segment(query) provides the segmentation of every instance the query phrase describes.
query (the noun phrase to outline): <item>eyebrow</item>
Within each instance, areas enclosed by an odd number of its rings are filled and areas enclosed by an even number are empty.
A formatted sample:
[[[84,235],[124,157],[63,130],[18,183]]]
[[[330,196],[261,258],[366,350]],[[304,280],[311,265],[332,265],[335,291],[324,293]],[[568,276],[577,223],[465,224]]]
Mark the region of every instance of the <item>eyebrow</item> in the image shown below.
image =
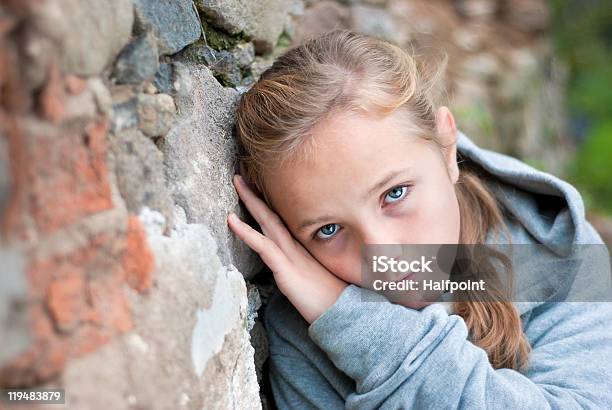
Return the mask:
[[[383,178],[373,186],[367,191],[363,198],[364,200],[368,198],[373,194],[391,181],[391,180],[404,173],[407,173],[412,170],[410,167],[396,170],[390,172]],[[297,230],[301,231],[308,227],[328,220],[333,219],[333,216],[327,214],[321,216],[305,220],[298,226]]]

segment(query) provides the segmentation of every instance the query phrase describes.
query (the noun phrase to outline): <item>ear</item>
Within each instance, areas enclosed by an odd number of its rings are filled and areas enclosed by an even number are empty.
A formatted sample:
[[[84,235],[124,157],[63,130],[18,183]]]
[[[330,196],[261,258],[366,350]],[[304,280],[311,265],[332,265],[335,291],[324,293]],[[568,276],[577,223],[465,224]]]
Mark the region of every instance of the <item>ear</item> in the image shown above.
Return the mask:
[[[436,124],[438,135],[443,146],[446,147],[445,155],[445,159],[450,178],[453,184],[457,182],[459,175],[459,170],[456,157],[457,155],[457,130],[454,118],[449,109],[445,106],[441,106],[437,111],[436,116]]]

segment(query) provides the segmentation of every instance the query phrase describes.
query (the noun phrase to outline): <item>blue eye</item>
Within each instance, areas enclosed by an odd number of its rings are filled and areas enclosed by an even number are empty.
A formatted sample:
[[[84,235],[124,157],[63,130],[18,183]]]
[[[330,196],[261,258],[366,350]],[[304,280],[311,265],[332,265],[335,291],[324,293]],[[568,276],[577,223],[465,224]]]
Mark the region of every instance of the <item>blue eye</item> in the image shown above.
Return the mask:
[[[316,233],[317,238],[321,239],[322,240],[329,240],[338,230],[336,227],[339,225],[334,223],[335,224],[328,224],[319,229]],[[326,236],[322,237],[318,234],[321,233]]]
[[[391,200],[387,202],[397,202],[403,199],[408,189],[408,186],[398,186],[389,191],[384,198],[388,197],[392,199]]]

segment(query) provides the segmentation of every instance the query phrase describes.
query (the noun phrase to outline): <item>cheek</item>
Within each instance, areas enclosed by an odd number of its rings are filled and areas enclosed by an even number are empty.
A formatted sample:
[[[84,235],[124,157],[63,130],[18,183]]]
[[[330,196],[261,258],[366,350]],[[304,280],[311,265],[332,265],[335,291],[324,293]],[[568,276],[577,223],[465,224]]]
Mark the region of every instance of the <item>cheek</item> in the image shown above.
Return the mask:
[[[420,229],[422,236],[422,243],[458,243],[460,221],[459,216],[459,209],[457,199],[453,185],[446,181],[445,185],[438,185],[438,188],[432,190],[428,194],[427,198],[419,208]]]
[[[344,281],[353,284],[360,285],[361,281],[361,261],[359,253],[345,249],[341,252],[327,251],[319,251],[316,255],[313,253],[318,261],[333,274]]]

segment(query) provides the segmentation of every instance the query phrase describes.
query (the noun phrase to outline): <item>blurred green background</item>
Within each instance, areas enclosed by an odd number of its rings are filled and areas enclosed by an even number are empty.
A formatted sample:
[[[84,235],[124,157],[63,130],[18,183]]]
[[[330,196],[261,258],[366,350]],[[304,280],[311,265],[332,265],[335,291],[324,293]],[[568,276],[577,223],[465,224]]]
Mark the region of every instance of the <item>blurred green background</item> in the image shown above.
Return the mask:
[[[592,1],[550,0],[551,14],[551,32],[555,53],[568,65],[569,71],[567,86],[567,97],[570,131],[577,140],[577,153],[567,167],[565,178],[577,186],[583,195],[587,208],[594,212],[612,215],[612,3],[608,0]]]

